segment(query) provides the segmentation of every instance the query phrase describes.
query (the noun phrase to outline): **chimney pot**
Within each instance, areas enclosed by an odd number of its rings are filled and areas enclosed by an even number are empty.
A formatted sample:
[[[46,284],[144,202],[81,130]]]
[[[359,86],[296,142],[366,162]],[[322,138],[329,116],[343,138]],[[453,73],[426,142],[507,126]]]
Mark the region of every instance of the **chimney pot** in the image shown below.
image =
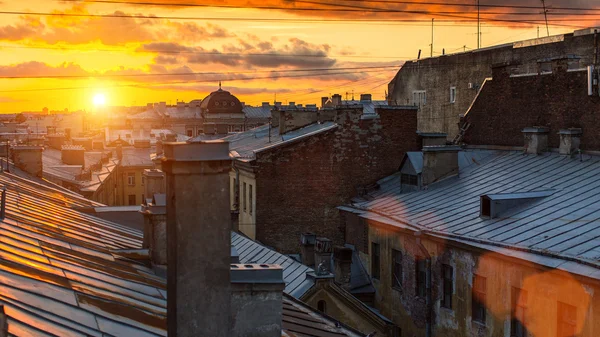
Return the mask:
[[[580,147],[580,142],[582,134],[582,128],[570,128],[568,129],[563,129],[559,131],[560,138],[560,142],[559,153],[562,155],[574,155],[579,151]]]
[[[319,237],[315,239],[315,268],[319,268],[320,265],[323,265],[324,269],[329,272],[331,271],[331,265],[332,245],[332,241],[327,238]]]
[[[522,132],[524,135],[524,145],[526,153],[531,154],[542,154],[548,150],[548,137],[549,129],[546,127],[529,127],[522,130]]]

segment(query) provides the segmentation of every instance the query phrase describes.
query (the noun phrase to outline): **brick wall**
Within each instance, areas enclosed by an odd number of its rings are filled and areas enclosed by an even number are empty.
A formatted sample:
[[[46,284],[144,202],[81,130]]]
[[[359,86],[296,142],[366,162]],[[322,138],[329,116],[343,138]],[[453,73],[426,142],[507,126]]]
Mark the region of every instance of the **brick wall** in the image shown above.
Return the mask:
[[[600,132],[600,122],[597,116],[600,109],[600,98],[597,93],[593,96],[587,95],[587,72],[583,71],[568,72],[563,68],[555,67],[553,74],[516,77],[511,77],[501,68],[495,69],[493,80],[486,83],[470,111],[465,117],[471,126],[464,139],[465,143],[473,145],[490,145],[523,146],[524,142],[522,128],[534,126],[546,126],[550,128],[548,139],[550,148],[559,148],[559,130],[574,127],[584,129],[580,147],[585,150],[600,150],[600,138],[596,137]]]
[[[337,110],[336,121],[340,128],[310,137],[300,142],[274,148],[270,151],[261,152],[257,155],[255,172],[257,181],[256,198],[256,239],[285,253],[298,252],[300,233],[309,231],[330,238],[336,244],[344,244],[344,230],[337,207],[346,203],[366,187],[398,170],[404,152],[418,149],[416,130],[416,109],[408,108],[402,109],[397,107],[377,110],[380,117],[372,119],[361,119],[362,108],[345,108]]]

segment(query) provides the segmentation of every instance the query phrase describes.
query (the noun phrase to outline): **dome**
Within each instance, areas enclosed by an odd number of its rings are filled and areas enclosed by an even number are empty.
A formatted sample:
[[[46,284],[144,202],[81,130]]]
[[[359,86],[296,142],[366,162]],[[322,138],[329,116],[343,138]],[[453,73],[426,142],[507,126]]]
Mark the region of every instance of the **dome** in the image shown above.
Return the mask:
[[[229,92],[222,89],[219,84],[219,88],[217,91],[213,92],[203,99],[200,105],[201,109],[210,113],[243,113],[242,111],[243,107],[241,103],[238,98],[233,95]]]

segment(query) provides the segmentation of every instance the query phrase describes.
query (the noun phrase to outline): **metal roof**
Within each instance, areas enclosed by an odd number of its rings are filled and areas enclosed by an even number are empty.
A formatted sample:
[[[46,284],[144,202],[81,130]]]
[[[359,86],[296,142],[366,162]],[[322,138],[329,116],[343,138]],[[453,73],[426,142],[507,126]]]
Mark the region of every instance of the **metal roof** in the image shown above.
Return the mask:
[[[271,109],[274,107],[270,105],[267,105],[263,106],[256,107],[252,106],[244,106],[242,111],[243,111],[246,116],[246,117],[254,119],[267,119],[272,116],[271,115]]]
[[[250,159],[254,159],[257,152],[258,152],[300,140],[310,136],[335,129],[339,126],[333,122],[330,121],[321,123],[314,123],[298,129],[288,132],[280,136],[278,127],[271,127],[270,134],[271,134],[269,142],[269,125],[264,125],[250,130],[225,137],[224,140],[229,141],[231,151],[235,151],[243,158]]]
[[[306,273],[315,270],[285,255],[279,253],[238,233],[232,232],[232,247],[235,247],[239,255],[240,263],[267,264],[279,264],[283,269],[283,276],[285,284],[285,292],[296,298],[302,297],[314,284],[313,280],[306,277]]]
[[[137,249],[142,247],[142,233],[78,211],[71,207],[92,207],[94,203],[6,173],[0,173],[0,183],[7,188],[6,218],[0,221],[0,302],[8,319],[8,335],[16,336],[166,336],[166,281],[143,264],[119,255],[119,251]],[[283,296],[283,323],[282,336],[361,336],[352,330],[343,326],[337,327],[335,321],[309,308],[291,297]]]
[[[557,265],[575,264],[582,268],[590,266],[594,269],[600,269],[600,163],[599,156],[583,155],[582,159],[563,156],[552,152],[541,155],[525,155],[520,151],[490,151],[469,149],[458,154],[464,158],[479,158],[476,163],[460,170],[459,176],[428,186],[428,189],[414,192],[401,193],[399,172],[380,181],[380,189],[373,192],[364,199],[345,209],[353,209],[365,217],[396,226],[419,230],[449,238],[506,250],[516,249],[526,253],[521,254],[536,262],[542,255],[554,258]],[[488,194],[545,193],[551,190],[555,193],[523,206],[515,208],[494,219],[480,218],[480,196]]]

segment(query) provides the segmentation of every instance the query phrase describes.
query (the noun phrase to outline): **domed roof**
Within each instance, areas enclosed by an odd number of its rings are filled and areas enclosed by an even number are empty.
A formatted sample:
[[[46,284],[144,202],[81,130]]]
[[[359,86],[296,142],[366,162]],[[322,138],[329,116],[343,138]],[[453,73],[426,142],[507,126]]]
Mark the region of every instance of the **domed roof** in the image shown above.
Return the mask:
[[[238,98],[233,95],[229,92],[222,89],[220,82],[218,91],[213,92],[203,99],[200,108],[211,113],[243,113],[242,111],[243,107],[241,103]]]

